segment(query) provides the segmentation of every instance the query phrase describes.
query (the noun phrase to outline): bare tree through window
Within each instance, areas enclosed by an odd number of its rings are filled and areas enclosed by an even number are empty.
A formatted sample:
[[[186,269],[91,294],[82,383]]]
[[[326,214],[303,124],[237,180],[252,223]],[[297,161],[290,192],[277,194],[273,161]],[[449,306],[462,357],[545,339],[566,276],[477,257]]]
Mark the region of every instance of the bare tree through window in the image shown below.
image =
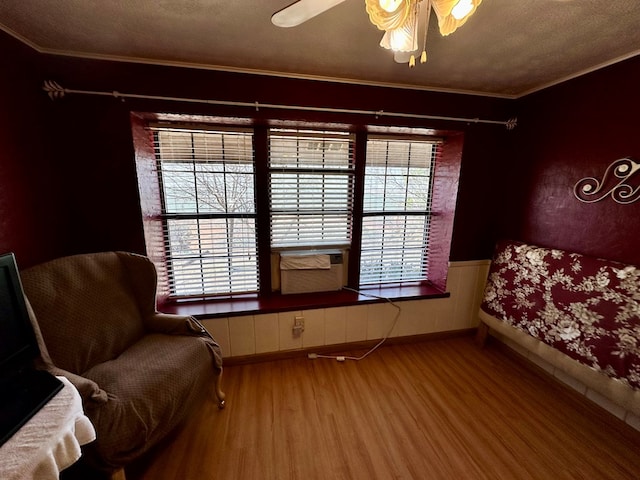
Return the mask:
[[[175,296],[258,291],[258,282],[255,221],[254,169],[251,133],[227,131],[158,131],[157,136],[158,168],[162,183],[168,255],[170,259],[170,274],[173,281],[173,288]]]

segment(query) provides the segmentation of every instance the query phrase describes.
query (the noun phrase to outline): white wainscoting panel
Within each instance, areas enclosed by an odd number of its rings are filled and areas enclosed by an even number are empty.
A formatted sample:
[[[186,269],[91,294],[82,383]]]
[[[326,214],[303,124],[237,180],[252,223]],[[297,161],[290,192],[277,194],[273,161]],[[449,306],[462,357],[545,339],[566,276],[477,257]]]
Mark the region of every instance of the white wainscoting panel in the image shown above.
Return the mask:
[[[221,345],[224,357],[244,356],[370,340],[382,339],[392,326],[397,309],[387,302],[372,304],[307,310],[204,320],[203,323]],[[398,301],[401,311],[396,325],[390,333],[392,337],[417,335],[466,329],[476,327],[478,323],[477,314],[488,272],[490,262],[486,260],[454,262],[450,264],[447,286],[450,298]],[[306,330],[297,338],[292,333],[295,316],[303,316]]]

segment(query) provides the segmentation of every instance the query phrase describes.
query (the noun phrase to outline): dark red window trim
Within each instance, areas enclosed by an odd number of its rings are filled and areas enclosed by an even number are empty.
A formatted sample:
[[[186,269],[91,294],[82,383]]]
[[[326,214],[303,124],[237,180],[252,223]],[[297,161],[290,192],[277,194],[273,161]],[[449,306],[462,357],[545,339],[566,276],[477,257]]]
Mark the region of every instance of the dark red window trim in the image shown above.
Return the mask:
[[[163,115],[132,112],[131,119],[140,192],[140,198],[147,248],[146,253],[156,265],[159,278],[158,301],[164,311],[189,314],[203,317],[230,316],[291,310],[372,303],[384,301],[361,296],[349,291],[310,294],[295,296],[272,293],[269,232],[268,197],[268,184],[266,172],[266,125],[253,124],[256,159],[256,174],[258,246],[260,271],[260,293],[234,296],[226,299],[181,301],[169,299],[164,247],[161,240],[160,198],[154,152],[149,141],[149,131],[145,129],[148,122],[163,120]],[[419,288],[385,286],[378,290],[383,296],[398,299],[411,299],[449,296],[445,291],[464,136],[462,131],[438,130],[406,127],[352,126],[347,129],[356,133],[356,169],[355,200],[353,218],[353,236],[348,267],[350,287],[358,289],[360,236],[359,230],[362,219],[361,193],[367,133],[380,134],[409,134],[434,136],[444,140],[436,166],[432,205],[429,249],[428,280]],[[215,117],[212,121],[229,123],[232,119],[222,119]],[[252,123],[245,119],[241,124]]]
[[[228,298],[175,301],[161,303],[158,308],[163,312],[194,316],[200,319],[240,316],[322,308],[327,308],[394,301],[436,298],[448,298],[450,294],[428,283],[401,285],[388,285],[360,290],[361,294],[348,290],[288,295],[275,294],[268,296],[259,296],[255,294],[240,295]]]

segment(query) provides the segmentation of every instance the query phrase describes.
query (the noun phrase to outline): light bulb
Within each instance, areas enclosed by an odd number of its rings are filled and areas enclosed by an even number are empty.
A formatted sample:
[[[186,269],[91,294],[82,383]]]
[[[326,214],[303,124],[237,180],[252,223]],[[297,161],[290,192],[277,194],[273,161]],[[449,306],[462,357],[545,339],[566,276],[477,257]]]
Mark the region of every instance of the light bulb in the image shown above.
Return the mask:
[[[400,5],[405,0],[379,0],[379,4],[381,8],[387,12],[391,13],[397,10]]]
[[[460,0],[453,8],[451,11],[451,15],[457,20],[460,20],[467,16],[473,9],[474,5],[472,0]]]

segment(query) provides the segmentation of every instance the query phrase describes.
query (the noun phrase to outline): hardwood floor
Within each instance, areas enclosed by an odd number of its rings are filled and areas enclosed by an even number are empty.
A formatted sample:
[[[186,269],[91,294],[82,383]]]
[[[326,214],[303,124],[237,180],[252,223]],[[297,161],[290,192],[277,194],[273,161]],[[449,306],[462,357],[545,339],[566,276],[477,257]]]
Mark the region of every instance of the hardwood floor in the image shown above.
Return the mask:
[[[563,386],[549,380],[544,373],[525,365],[492,344],[480,350],[469,336],[411,344],[384,346],[361,362],[294,359],[226,367],[224,381],[228,401],[226,409],[219,412],[213,400],[203,405],[188,424],[146,459],[126,471],[128,480],[194,479],[306,479],[640,479],[640,433]]]

